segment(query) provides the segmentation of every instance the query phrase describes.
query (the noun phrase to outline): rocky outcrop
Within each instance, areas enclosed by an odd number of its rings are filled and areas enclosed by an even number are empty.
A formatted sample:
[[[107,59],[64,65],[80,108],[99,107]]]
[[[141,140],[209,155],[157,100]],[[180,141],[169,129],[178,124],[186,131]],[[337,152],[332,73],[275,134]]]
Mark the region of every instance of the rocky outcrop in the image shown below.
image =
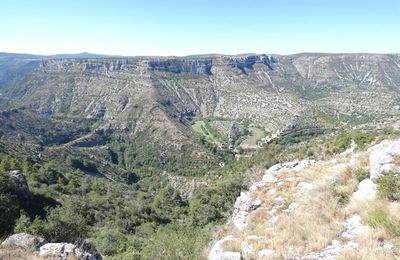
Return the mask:
[[[48,243],[40,247],[39,252],[39,256],[46,258],[56,259],[63,260],[67,260],[73,258],[80,260],[98,260],[102,258],[95,257],[93,254],[86,252],[82,251],[79,247],[73,244],[69,243]]]
[[[23,233],[19,233],[10,236],[4,241],[3,241],[1,245],[5,247],[9,247],[13,248],[15,247],[20,248],[26,250],[38,250],[44,243],[45,245],[45,240],[42,238],[38,236],[34,236],[29,234]]]
[[[29,188],[26,177],[20,170],[14,170],[10,172],[10,176],[12,180],[13,178],[21,188],[22,192],[22,196],[26,199],[32,198],[31,197],[32,195],[29,189]]]
[[[241,192],[241,194],[236,200],[234,207],[235,208],[233,213],[232,220],[233,224],[240,230],[247,226],[247,217],[249,213],[250,212],[256,209],[261,206],[262,203],[260,199],[257,199],[253,200],[250,196],[249,192]]]
[[[296,160],[294,161],[276,164],[270,167],[263,176],[261,181],[259,181],[250,186],[249,190],[253,192],[264,186],[269,183],[274,183],[278,181],[278,179],[273,175],[281,172],[289,170],[293,170],[298,171],[317,163],[317,161],[313,160]],[[311,189],[313,188],[312,184],[306,183],[299,183],[300,188]],[[305,187],[302,186],[305,185]]]
[[[262,202],[260,199],[252,199],[249,192],[241,192],[240,196],[236,200],[234,207],[234,211],[232,217],[232,221],[236,228],[241,230],[248,225],[247,215],[248,216],[250,212],[255,210],[261,206]],[[296,160],[297,161],[288,162],[274,165],[267,170],[261,181],[257,182],[250,186],[249,191],[253,192],[259,189],[269,183],[275,183],[278,179],[274,175],[274,173],[278,173],[282,171],[291,170],[300,170],[310,166],[317,162],[313,160],[304,160],[300,161]],[[303,189],[308,190],[313,188],[313,185],[308,183],[299,183],[300,188]],[[293,204],[288,210],[294,210],[297,204]]]
[[[400,171],[400,165],[395,165],[395,157],[400,155],[400,139],[396,140],[386,140],[374,146],[369,149],[370,155],[369,154],[370,168],[370,176],[371,180],[375,181],[386,172],[393,171]]]
[[[19,233],[9,236],[1,245],[2,248],[11,250],[15,249],[19,249],[23,250],[27,252],[35,252],[43,259],[47,259],[51,260],[55,259],[60,260],[68,260],[72,259],[81,260],[101,260],[102,258],[101,254],[97,251],[94,245],[88,242],[83,242],[78,245],[73,244],[69,243],[48,243],[41,237],[28,234],[24,233]]]
[[[382,176],[386,173],[392,171],[400,171],[400,165],[396,164],[395,156],[400,156],[400,139],[396,140],[385,140],[376,145],[375,145],[368,149],[369,156],[370,174],[369,178],[363,180],[359,183],[357,191],[353,193],[352,198],[356,200],[364,200],[362,199],[370,200],[375,199],[377,192],[377,186],[376,182],[378,178]]]

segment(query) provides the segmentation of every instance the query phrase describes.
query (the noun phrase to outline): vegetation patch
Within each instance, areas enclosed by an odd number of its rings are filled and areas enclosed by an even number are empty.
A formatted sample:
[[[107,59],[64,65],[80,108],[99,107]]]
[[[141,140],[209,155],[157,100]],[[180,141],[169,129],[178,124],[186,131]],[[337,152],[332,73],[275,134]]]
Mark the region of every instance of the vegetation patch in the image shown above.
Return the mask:
[[[398,173],[390,172],[378,178],[377,183],[377,188],[380,196],[387,199],[394,200],[398,200],[400,197],[400,178]]]
[[[400,221],[398,217],[391,216],[386,209],[382,208],[377,208],[367,214],[363,219],[367,224],[374,228],[384,228],[387,233],[393,236],[400,236]]]
[[[360,182],[365,179],[369,178],[370,175],[369,170],[363,169],[357,169],[355,172],[355,176],[358,181]]]
[[[268,134],[264,129],[256,127],[250,127],[250,135],[242,142],[240,146],[243,148],[257,148],[257,144],[260,140],[268,135]]]

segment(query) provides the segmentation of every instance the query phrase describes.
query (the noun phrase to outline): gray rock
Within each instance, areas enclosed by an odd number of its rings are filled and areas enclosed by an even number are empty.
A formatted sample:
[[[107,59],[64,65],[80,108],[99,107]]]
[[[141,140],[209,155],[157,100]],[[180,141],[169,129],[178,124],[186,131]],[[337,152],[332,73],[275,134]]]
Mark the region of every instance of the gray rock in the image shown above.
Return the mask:
[[[3,241],[1,245],[3,246],[12,247],[18,247],[27,250],[36,250],[40,248],[45,242],[46,241],[42,238],[38,236],[34,236],[29,234],[23,233],[19,233],[10,236],[4,241]]]
[[[62,260],[67,260],[73,258],[80,260],[100,260],[90,253],[81,251],[76,245],[69,243],[48,243],[40,247],[39,252],[39,256],[47,258]]]
[[[370,179],[364,179],[359,183],[357,191],[353,193],[352,198],[356,200],[361,200],[366,199],[370,200],[375,198],[377,193],[377,185]]]

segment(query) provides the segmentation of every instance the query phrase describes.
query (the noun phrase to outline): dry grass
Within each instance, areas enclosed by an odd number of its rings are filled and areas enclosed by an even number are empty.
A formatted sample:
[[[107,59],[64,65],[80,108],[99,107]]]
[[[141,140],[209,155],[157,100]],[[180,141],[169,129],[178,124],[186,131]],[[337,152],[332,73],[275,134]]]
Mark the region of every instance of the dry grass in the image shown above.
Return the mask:
[[[33,252],[25,250],[20,248],[4,247],[0,247],[0,260],[14,260],[18,259],[19,260],[42,260],[44,259],[38,256],[37,252]]]
[[[341,260],[350,259],[381,259],[385,260],[400,259],[400,252],[398,249],[400,247],[400,237],[394,235],[386,228],[383,226],[381,227],[369,228],[367,232],[360,234],[357,240],[359,247],[357,251],[343,251],[337,259]],[[377,199],[371,203],[371,201],[352,201],[346,208],[346,214],[357,214],[365,218],[371,216],[370,214],[378,209],[381,209],[388,214],[389,218],[399,218],[400,214],[400,204],[397,202],[392,202],[382,199]],[[398,248],[397,249],[391,250],[383,247],[384,242],[389,242]]]
[[[382,260],[387,260],[400,259],[400,256],[392,250],[383,248],[383,241],[388,241],[386,232],[382,229],[374,230],[370,228],[366,233],[360,234],[357,240],[359,246],[357,250],[344,250],[337,256],[336,260],[360,259],[373,260],[377,259]]]
[[[241,250],[241,242],[238,240],[226,240],[222,245],[223,249],[226,251],[236,252],[240,252]]]
[[[227,225],[217,233],[220,238],[230,234],[242,241],[246,241],[253,245],[255,256],[259,250],[267,248],[275,251],[277,259],[284,259],[322,250],[336,239],[342,240],[341,235],[344,228],[344,222],[347,217],[355,214],[364,217],[377,207],[384,207],[392,216],[400,216],[400,204],[383,200],[369,201],[354,201],[350,199],[352,194],[357,189],[358,181],[354,173],[360,169],[367,170],[369,166],[367,152],[358,154],[357,160],[351,160],[351,154],[345,154],[329,161],[319,163],[299,171],[291,170],[281,171],[273,175],[279,179],[278,183],[269,184],[255,192],[251,194],[253,199],[259,198],[263,202],[261,207],[249,214],[249,224],[244,230],[240,231],[231,225]],[[400,259],[393,251],[382,247],[382,241],[391,241],[397,245],[397,238],[389,234],[383,229],[376,230],[369,228],[367,232],[356,240],[360,245],[357,251],[343,251],[336,259]],[[309,190],[297,187],[300,182],[313,183],[314,189]],[[296,203],[299,207],[291,212],[286,209],[291,203]]]
[[[265,231],[262,235],[269,240],[268,248],[275,250],[281,256],[286,258],[291,256],[303,254],[307,252],[318,250],[325,247],[330,244],[333,239],[341,232],[343,219],[343,215],[337,212],[337,200],[331,195],[329,191],[311,194],[308,201],[300,201],[301,208],[291,213],[287,212],[280,214],[278,222],[270,225],[271,229]],[[256,248],[261,249],[259,244]]]
[[[344,183],[350,187],[346,189],[354,189],[355,184],[351,181],[352,173],[345,164],[339,166],[336,161],[317,164],[299,172],[297,171],[285,171],[275,175],[281,180],[291,179],[295,181],[285,181],[282,185],[278,186],[275,184],[258,191],[253,194],[254,198],[260,198],[263,202],[263,207],[250,214],[250,226],[239,235],[242,240],[249,236],[254,235],[262,238],[252,243],[256,251],[266,248],[272,249],[278,254],[278,258],[286,258],[304,254],[313,251],[319,250],[325,247],[342,232],[343,227],[344,215],[340,210],[338,206],[338,199],[332,189],[332,179],[339,179]],[[316,188],[312,190],[300,190],[297,186],[299,182],[304,182],[313,183]],[[299,208],[290,213],[286,211],[288,205],[294,202],[298,204]],[[277,206],[282,206],[274,214],[276,222],[271,221],[271,209],[279,207]],[[274,192],[269,192],[273,186]]]

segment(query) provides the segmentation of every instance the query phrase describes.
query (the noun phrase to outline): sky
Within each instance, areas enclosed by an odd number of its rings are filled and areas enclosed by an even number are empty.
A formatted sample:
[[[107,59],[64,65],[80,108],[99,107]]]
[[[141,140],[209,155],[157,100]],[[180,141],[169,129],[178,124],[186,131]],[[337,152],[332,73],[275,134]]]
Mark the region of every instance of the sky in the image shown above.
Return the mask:
[[[290,54],[302,52],[320,52],[341,53],[345,52],[400,53],[400,0],[239,0],[147,0],[143,1],[111,0],[0,0],[0,52],[8,52],[42,54],[76,53],[87,52],[103,54],[136,56],[141,55],[185,56],[184,55],[217,53],[226,54],[252,53],[281,54]]]

